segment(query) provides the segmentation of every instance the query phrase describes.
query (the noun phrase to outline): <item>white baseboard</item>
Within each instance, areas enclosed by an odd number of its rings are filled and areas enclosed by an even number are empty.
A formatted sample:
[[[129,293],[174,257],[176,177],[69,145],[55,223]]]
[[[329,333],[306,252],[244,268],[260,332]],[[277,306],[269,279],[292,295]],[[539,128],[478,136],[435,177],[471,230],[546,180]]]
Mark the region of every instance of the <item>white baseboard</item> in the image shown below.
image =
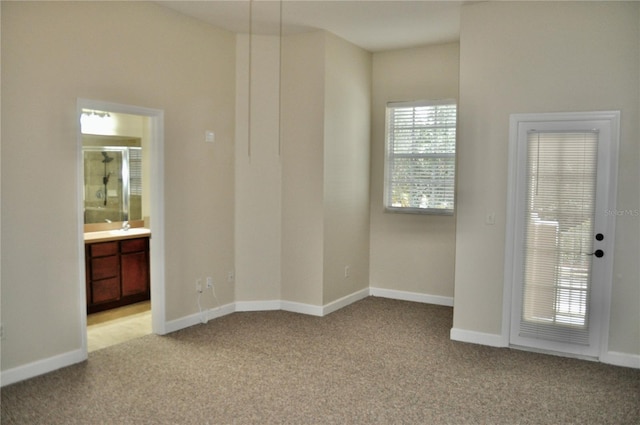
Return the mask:
[[[472,331],[456,328],[452,328],[450,332],[450,339],[455,341],[471,343],[495,347],[507,347],[509,343],[504,340],[503,335],[497,334],[491,334],[480,332]]]
[[[640,369],[640,355],[636,354],[630,354],[626,353],[614,352],[609,351],[604,354],[600,356],[600,361],[607,364],[618,366]]]
[[[453,307],[453,297],[440,296],[411,292],[371,287],[369,290],[370,295],[374,296],[400,300],[431,304]]]
[[[319,306],[301,303],[289,301],[280,301],[280,309],[286,311],[303,314],[317,316],[323,316],[323,307]]]
[[[0,386],[5,386],[50,372],[85,361],[87,358],[86,354],[81,349],[72,351],[26,364],[21,366],[3,371],[0,376]]]
[[[207,315],[208,320],[216,319],[217,318],[228,315],[236,311],[234,302],[228,304],[214,308],[208,310]]]
[[[370,292],[369,288],[366,288],[351,294],[334,301],[322,307],[322,316],[327,315],[338,310],[369,296]]]
[[[165,327],[165,335],[183,329],[193,326],[197,324],[202,323],[202,315],[199,313],[195,313],[188,316],[185,316],[178,319],[173,320],[166,322]]]
[[[529,347],[511,346],[507,340],[498,334],[490,334],[456,328],[452,328],[450,332],[450,338],[455,341],[471,343],[495,347],[508,347],[521,350],[551,355],[556,355],[592,361],[597,361],[616,366],[626,367],[640,369],[640,355],[634,354],[615,352],[610,351],[603,354],[598,358],[594,357],[588,357],[544,350],[537,350]]]
[[[283,300],[239,302],[236,302],[236,311],[258,311],[281,310],[298,313],[322,317],[341,308],[367,297],[370,294],[368,288],[362,290],[339,299],[323,306],[313,305],[309,304]]]
[[[267,301],[239,301],[235,302],[235,311],[241,312],[256,311],[263,311],[280,310],[282,301],[278,300],[271,300]]]
[[[340,309],[346,306],[369,296],[369,289],[367,288],[341,298],[323,306],[309,304],[283,300],[259,301],[239,301],[235,303],[236,306],[235,311],[259,311],[280,310],[316,316],[324,316]]]
[[[199,324],[206,320],[206,321],[227,315],[232,313],[236,310],[233,302],[219,307],[212,308],[201,313],[196,313],[177,319],[170,321],[165,324],[165,332],[166,334],[190,327]]]

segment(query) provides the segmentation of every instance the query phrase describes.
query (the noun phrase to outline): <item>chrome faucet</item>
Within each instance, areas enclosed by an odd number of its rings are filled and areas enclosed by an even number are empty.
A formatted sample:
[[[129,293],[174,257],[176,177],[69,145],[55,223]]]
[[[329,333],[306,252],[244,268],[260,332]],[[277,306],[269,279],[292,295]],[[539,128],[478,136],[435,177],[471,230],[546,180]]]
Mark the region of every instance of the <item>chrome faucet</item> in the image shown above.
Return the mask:
[[[131,227],[128,221],[124,221],[122,225],[122,226],[121,230],[126,231],[128,231],[130,228]]]

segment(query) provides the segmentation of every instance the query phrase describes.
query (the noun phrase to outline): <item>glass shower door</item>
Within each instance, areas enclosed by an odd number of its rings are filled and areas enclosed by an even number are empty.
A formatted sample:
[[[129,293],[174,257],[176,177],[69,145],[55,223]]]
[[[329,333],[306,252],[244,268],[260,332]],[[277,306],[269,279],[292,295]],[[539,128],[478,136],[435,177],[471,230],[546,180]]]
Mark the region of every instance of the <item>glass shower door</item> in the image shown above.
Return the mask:
[[[84,199],[85,223],[117,222],[128,220],[129,184],[128,159],[127,148],[113,147],[87,147],[83,148],[84,164]]]

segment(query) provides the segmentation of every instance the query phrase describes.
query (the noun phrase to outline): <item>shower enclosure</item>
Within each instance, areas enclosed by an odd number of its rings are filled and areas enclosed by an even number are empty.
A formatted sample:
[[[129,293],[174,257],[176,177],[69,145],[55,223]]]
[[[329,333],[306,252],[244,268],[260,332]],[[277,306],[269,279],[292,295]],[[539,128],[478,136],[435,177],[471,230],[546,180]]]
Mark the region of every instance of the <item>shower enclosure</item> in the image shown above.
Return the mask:
[[[83,150],[84,172],[84,215],[85,223],[113,222],[142,219],[142,149],[137,147],[99,146],[84,146]]]

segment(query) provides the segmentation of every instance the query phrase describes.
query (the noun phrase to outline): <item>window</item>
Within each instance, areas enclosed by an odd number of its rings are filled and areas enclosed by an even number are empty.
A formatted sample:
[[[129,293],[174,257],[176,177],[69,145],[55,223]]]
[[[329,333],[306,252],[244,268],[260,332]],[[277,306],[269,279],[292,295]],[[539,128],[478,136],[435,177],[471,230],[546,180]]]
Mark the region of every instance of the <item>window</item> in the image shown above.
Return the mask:
[[[384,206],[387,211],[398,212],[437,214],[453,214],[454,208],[455,160],[456,136],[456,123],[457,113],[455,100],[441,101],[396,102],[387,104],[385,182]]]
[[[138,196],[142,196],[142,148],[136,148],[132,147],[128,149],[129,155],[129,177],[130,181],[129,183],[130,195]]]

